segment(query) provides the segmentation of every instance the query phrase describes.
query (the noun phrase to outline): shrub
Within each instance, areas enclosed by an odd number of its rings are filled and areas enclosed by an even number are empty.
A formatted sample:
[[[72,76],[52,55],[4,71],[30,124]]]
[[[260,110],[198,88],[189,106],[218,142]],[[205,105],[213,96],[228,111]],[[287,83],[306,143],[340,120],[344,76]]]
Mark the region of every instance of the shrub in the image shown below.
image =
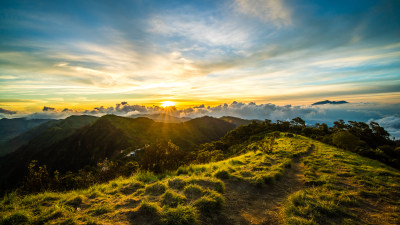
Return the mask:
[[[180,204],[186,201],[186,197],[173,191],[169,190],[168,190],[163,194],[162,198],[161,203],[169,207],[176,207]]]
[[[154,183],[149,185],[145,188],[145,192],[146,194],[155,195],[159,195],[163,194],[166,190],[167,188],[165,184],[158,182],[156,183]]]
[[[168,208],[164,214],[163,213],[163,218],[162,220],[163,224],[168,225],[194,225],[199,224],[198,215],[196,211],[196,209],[191,206],[182,206],[180,205],[176,208]]]

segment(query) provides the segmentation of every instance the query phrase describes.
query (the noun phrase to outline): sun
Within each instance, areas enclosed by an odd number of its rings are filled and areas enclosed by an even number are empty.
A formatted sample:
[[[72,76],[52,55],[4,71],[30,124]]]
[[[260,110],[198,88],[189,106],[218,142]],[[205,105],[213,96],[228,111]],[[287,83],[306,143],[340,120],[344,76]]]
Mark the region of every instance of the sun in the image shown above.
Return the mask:
[[[172,101],[165,101],[163,102],[162,103],[162,107],[176,106],[175,105],[176,103]]]

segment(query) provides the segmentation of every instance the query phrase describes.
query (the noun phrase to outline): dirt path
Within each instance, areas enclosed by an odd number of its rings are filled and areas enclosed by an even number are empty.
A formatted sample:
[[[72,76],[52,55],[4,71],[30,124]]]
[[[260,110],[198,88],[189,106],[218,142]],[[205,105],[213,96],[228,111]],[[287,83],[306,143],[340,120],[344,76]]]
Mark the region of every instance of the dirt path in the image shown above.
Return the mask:
[[[249,184],[238,181],[225,181],[226,189],[225,193],[226,201],[226,206],[216,224],[238,224],[242,225],[253,224],[283,224],[282,218],[280,215],[280,208],[289,195],[303,188],[304,188],[303,175],[303,166],[299,159],[293,159],[292,166],[286,170],[285,175],[273,185],[266,185],[262,188],[257,188]],[[313,148],[310,148],[309,155]]]

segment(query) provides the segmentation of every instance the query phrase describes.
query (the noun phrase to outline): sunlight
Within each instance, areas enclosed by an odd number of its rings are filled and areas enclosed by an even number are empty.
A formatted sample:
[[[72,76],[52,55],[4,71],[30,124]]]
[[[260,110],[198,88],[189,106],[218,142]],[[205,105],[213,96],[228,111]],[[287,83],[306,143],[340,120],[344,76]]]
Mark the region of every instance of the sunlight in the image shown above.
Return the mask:
[[[175,105],[176,103],[172,101],[165,101],[163,102],[162,103],[162,107],[176,106]]]

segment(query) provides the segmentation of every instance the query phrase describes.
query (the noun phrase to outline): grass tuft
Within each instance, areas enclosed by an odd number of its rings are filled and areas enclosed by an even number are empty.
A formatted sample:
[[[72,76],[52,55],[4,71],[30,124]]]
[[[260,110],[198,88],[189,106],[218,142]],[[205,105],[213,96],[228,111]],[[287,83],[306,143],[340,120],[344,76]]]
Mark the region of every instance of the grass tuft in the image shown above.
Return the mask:
[[[163,214],[163,216],[162,223],[166,225],[194,225],[199,224],[198,215],[198,214],[196,210],[193,206],[187,205],[189,206],[184,206],[180,205],[176,208],[168,208]]]
[[[186,186],[187,182],[184,180],[180,178],[176,178],[168,180],[168,186],[174,189],[180,190],[182,189]]]
[[[184,203],[186,201],[186,197],[171,190],[168,190],[163,194],[162,198],[161,203],[169,207],[176,207],[180,204]]]
[[[201,187],[201,186],[195,184],[191,184],[187,186],[186,186],[184,190],[184,193],[187,198],[191,199],[195,199],[199,198],[204,195],[204,191]]]
[[[156,196],[163,194],[166,190],[167,188],[165,184],[159,182],[148,185],[145,189],[145,194],[148,194]]]

